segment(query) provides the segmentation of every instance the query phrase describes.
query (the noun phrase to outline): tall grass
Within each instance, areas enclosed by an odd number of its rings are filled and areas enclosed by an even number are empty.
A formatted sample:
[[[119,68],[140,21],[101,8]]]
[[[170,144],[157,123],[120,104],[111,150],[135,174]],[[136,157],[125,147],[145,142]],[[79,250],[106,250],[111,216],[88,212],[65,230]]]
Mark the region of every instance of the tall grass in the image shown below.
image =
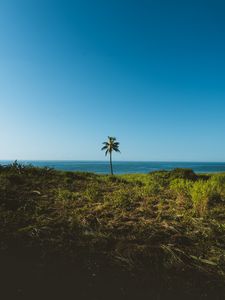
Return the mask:
[[[195,174],[189,170],[176,170],[169,172],[164,171],[145,174],[132,174],[117,176],[98,175],[89,173],[73,172],[62,172],[49,169],[35,168],[31,166],[26,167],[16,164],[6,167],[0,166],[0,250],[15,253],[36,250],[46,263],[55,258],[56,260],[65,259],[71,262],[76,262],[95,273],[100,267],[104,269],[106,263],[133,274],[141,274],[139,278],[157,278],[158,283],[163,282],[176,284],[177,278],[182,279],[189,287],[198,285],[196,280],[200,275],[212,278],[212,282],[224,280],[225,272],[225,204],[224,200],[225,192],[225,174],[201,176]]]

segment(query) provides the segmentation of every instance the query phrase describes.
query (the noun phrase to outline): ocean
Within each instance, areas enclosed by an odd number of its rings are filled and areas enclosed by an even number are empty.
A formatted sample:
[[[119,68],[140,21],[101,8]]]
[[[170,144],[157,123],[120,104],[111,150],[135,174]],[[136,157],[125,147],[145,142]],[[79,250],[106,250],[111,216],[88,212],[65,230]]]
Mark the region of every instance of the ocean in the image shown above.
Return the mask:
[[[114,174],[140,173],[147,173],[158,170],[170,170],[176,168],[189,168],[193,169],[196,173],[204,173],[225,172],[225,162],[168,162],[134,161],[114,161],[113,164]],[[54,161],[48,160],[44,161],[38,160],[20,160],[17,162],[25,164],[31,164],[35,166],[42,167],[46,167],[53,168],[58,170],[73,171],[93,172],[95,173],[104,174],[109,173],[109,161]],[[0,160],[0,164],[4,165],[14,162],[7,160]]]

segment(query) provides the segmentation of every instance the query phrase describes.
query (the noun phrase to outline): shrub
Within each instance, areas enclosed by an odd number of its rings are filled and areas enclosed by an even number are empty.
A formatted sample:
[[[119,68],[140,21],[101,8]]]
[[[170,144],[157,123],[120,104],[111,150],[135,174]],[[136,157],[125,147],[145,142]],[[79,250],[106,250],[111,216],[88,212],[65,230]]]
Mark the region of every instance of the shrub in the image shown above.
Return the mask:
[[[184,168],[177,168],[171,171],[170,172],[170,178],[173,179],[182,179],[193,180],[197,180],[198,176],[196,175],[192,169]]]
[[[212,203],[217,195],[217,193],[216,186],[210,181],[204,181],[200,180],[195,182],[191,190],[191,196],[194,210],[197,215],[203,216],[205,213],[207,209],[208,205]]]
[[[191,190],[193,186],[193,182],[188,180],[182,179],[175,179],[171,181],[170,185],[170,189],[175,196],[176,196],[177,202],[179,205],[181,204],[189,207],[191,204]]]
[[[221,198],[225,199],[225,174],[216,174],[211,177],[210,182],[214,185],[215,189],[220,196],[220,201],[221,199]]]
[[[149,176],[148,182],[146,184],[146,191],[150,194],[158,194],[160,193],[167,188],[169,183],[168,178],[168,174],[165,172],[152,172],[154,173],[150,173]]]

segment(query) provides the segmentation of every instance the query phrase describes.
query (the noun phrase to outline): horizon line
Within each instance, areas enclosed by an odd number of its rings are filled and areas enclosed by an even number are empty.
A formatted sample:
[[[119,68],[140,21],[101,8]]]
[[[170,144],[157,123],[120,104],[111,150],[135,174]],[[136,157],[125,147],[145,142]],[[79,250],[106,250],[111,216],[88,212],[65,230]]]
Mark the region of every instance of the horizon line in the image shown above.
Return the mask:
[[[14,161],[23,162],[66,162],[108,162],[108,160],[97,160],[71,159],[0,159],[0,162],[9,161],[16,162]],[[225,163],[225,161],[211,161],[185,160],[114,160],[114,162],[140,162],[159,163]]]

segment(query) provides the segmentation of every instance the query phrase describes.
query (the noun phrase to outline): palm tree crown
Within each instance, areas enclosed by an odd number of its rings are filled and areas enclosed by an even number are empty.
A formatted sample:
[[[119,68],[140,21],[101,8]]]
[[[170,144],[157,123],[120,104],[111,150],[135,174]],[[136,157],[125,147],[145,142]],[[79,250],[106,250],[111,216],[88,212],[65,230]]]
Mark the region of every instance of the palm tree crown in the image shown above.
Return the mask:
[[[115,137],[112,137],[108,136],[108,141],[104,142],[103,143],[104,146],[103,146],[101,150],[105,150],[105,155],[109,154],[110,156],[110,163],[111,173],[113,176],[112,160],[112,153],[113,151],[118,152],[120,152],[119,148],[119,144],[121,143],[117,142]]]

